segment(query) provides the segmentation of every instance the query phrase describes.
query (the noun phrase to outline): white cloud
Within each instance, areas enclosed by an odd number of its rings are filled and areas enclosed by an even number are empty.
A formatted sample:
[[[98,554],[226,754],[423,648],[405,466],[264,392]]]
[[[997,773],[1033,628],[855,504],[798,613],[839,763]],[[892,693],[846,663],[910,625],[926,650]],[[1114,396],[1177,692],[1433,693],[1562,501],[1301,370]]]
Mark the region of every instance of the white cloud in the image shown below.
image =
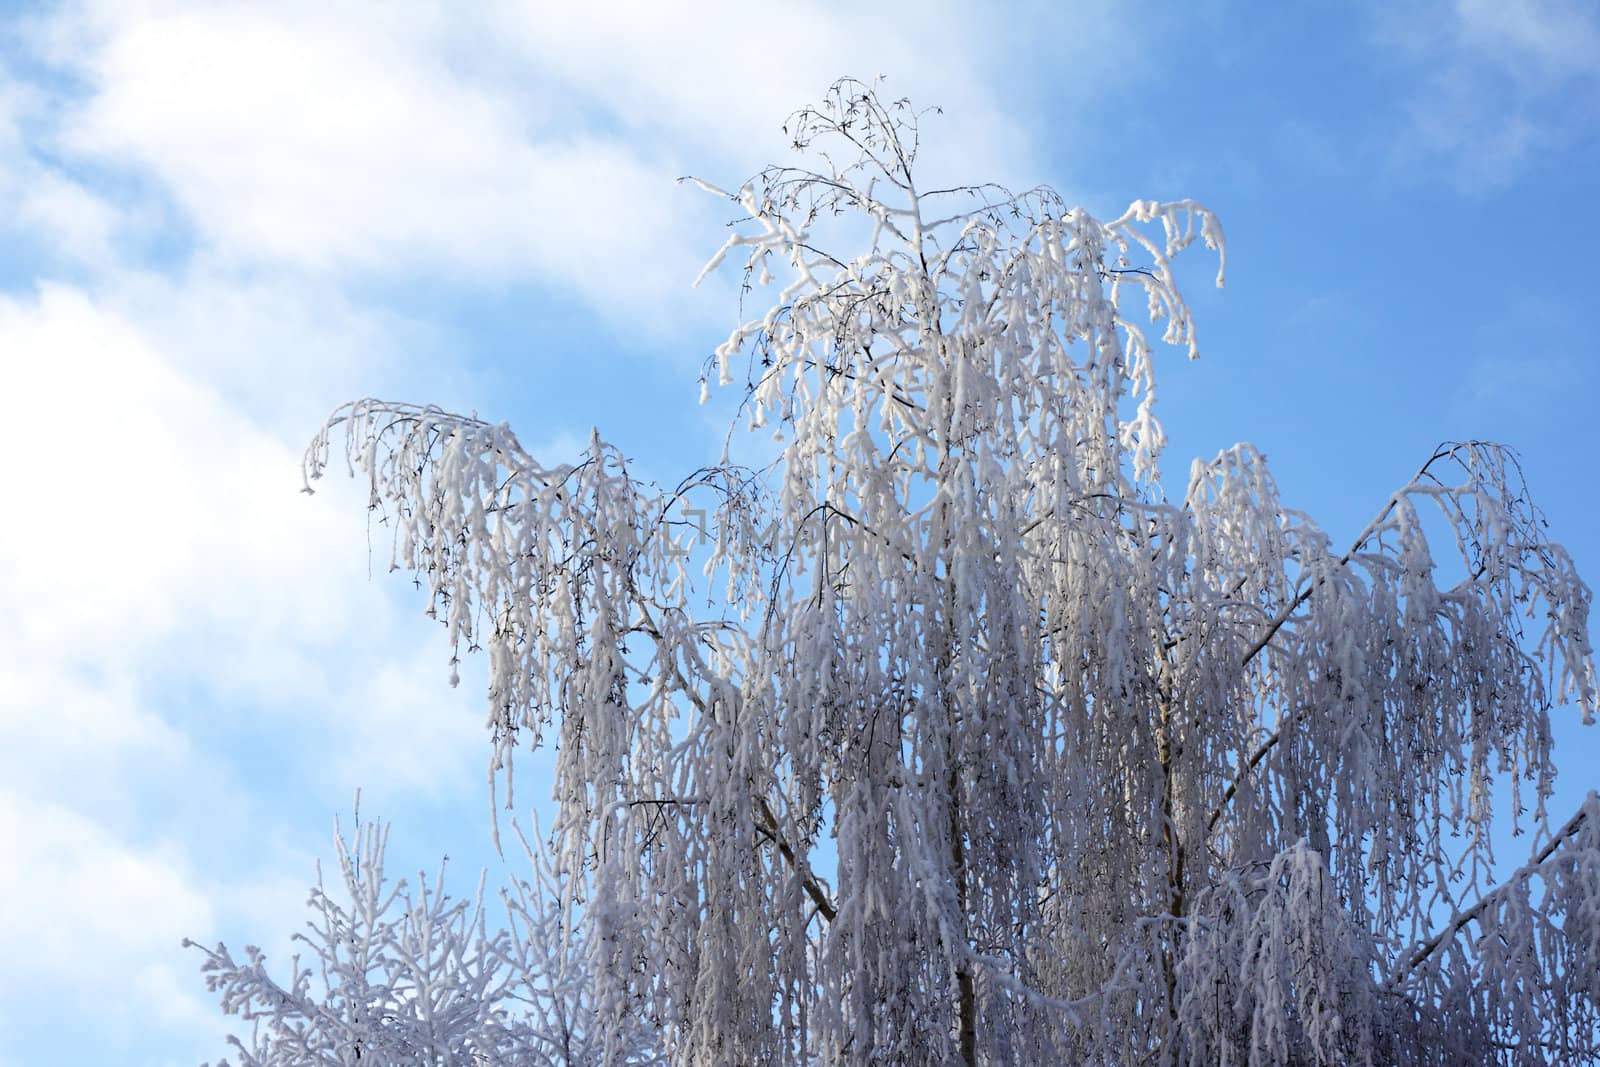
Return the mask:
[[[1378,37],[1409,70],[1413,92],[1401,102],[1412,132],[1393,146],[1392,155],[1404,168],[1434,171],[1442,167],[1459,190],[1471,194],[1492,193],[1511,183],[1553,150],[1594,137],[1600,122],[1600,14],[1590,5],[1564,0],[1455,0],[1418,7],[1387,6],[1378,17]]]
[[[777,12],[721,0],[696,6],[692,15],[671,6],[635,4],[602,19],[582,7],[498,3],[493,21],[529,68],[599,103],[635,136],[706,148],[709,156],[744,168],[731,175],[701,174],[722,183],[741,180],[749,170],[787,156],[788,142],[780,126],[795,108],[818,101],[826,87],[843,74],[869,80],[883,72],[889,96],[908,95],[921,107],[939,105],[947,111],[931,144],[930,164],[941,169],[982,159],[989,170],[962,179],[1039,180],[1039,174],[1018,174],[1032,164],[1016,114],[994,95],[983,75],[996,58],[981,16],[963,7],[936,3],[912,12],[899,5],[845,8],[827,4],[802,4]],[[1077,35],[1061,35],[1056,58],[1090,58],[1100,42],[1095,9],[1086,9]],[[1011,41],[1011,62],[1027,62]]]
[[[1520,81],[1542,82],[1572,76],[1595,78],[1600,72],[1600,19],[1593,5],[1575,0],[1456,0],[1454,11],[1463,45],[1473,51],[1482,61],[1506,66]]]
[[[117,211],[104,199],[58,169],[41,163],[26,141],[24,126],[43,122],[48,105],[38,91],[9,77],[0,65],[0,194],[11,208],[0,224],[0,232],[9,240],[28,237],[41,238],[40,254],[52,262],[87,266],[99,270],[109,266],[114,254],[113,244],[122,221]]]
[[[57,30],[57,53],[89,81],[92,91],[63,121],[61,143],[80,156],[153,174],[190,220],[204,252],[238,269],[261,264],[324,275],[399,273],[502,280],[531,275],[576,292],[602,313],[665,312],[663,292],[679,292],[693,276],[702,240],[685,223],[684,200],[667,162],[642,155],[623,140],[548,129],[526,96],[514,96],[450,64],[429,24],[375,31],[372,9],[341,21],[275,8],[216,6],[143,10],[127,19],[81,12],[78,26]],[[558,118],[567,100],[548,101],[545,112]]]
[[[101,645],[147,647],[182,628],[249,616],[251,624],[283,624],[285,612],[337,613],[337,604],[287,604],[276,571],[304,571],[316,550],[305,518],[267,505],[271,486],[292,493],[295,456],[220,403],[213,391],[176,373],[128,324],[102,312],[79,291],[46,285],[36,304],[0,301],[0,343],[11,357],[7,382],[13,395],[30,398],[12,417],[13,431],[36,446],[26,461],[13,465],[7,480],[17,499],[29,500],[34,521],[9,523],[0,533],[0,561],[15,597],[34,608],[16,621],[24,647],[71,648],[76,658],[99,658]],[[331,535],[330,516],[322,515],[320,535]]]
[[[280,938],[297,927],[311,853],[284,844],[311,799],[320,831],[328,800],[366,779],[408,795],[476,794],[483,750],[477,694],[444,689],[446,653],[435,629],[412,617],[415,604],[364,578],[365,549],[356,492],[298,495],[297,454],[210,387],[177,368],[141,327],[76,288],[46,284],[34,297],[0,298],[0,351],[5,352],[16,460],[6,466],[5,489],[14,506],[0,526],[0,577],[13,608],[0,617],[0,756],[1,891],[8,903],[0,932],[0,990],[40,983],[79,1014],[100,1003],[123,1005],[109,1026],[220,1034],[222,1022],[200,993],[197,962],[178,950],[180,937],[208,938],[221,927]],[[275,766],[273,745],[293,759]]]
[[[29,86],[10,77],[4,67],[0,67],[0,160],[14,166],[14,160],[23,153],[24,147],[21,127],[23,116],[40,105],[39,94]]]
[[[39,987],[73,986],[82,995],[98,997],[108,1025],[127,1025],[147,1013],[166,1020],[199,1011],[192,984],[181,990],[170,979],[169,968],[151,961],[178,957],[173,950],[190,931],[214,927],[212,907],[197,888],[195,875],[171,849],[130,850],[92,820],[61,806],[32,800],[9,791],[0,793],[0,850],[8,859],[0,868],[0,891],[7,903],[0,911],[0,942],[9,961],[27,960],[27,967],[0,967],[0,988],[8,1000],[39,992]]]
[[[99,269],[109,267],[114,255],[113,243],[119,222],[118,213],[104,199],[60,174],[42,169],[26,183],[15,207],[15,221],[36,231],[50,234],[54,254]]]
[[[309,438],[319,420],[337,404],[376,389],[399,389],[451,403],[472,395],[477,383],[457,362],[439,357],[444,344],[436,331],[400,312],[358,303],[326,284],[281,274],[234,276],[215,263],[201,259],[175,274],[123,271],[100,284],[95,302],[123,321],[136,325],[140,336],[172,371],[212,389],[217,399],[244,414],[278,440],[297,445]],[[277,475],[294,486],[294,467]]]
[[[87,86],[80,100],[61,111],[57,142],[68,155],[154,177],[192,227],[202,253],[235,270],[266,266],[324,277],[433,276],[496,282],[533,279],[569,291],[605,319],[659,334],[722,312],[728,292],[691,295],[686,286],[718,242],[726,206],[674,183],[687,170],[728,185],[788,152],[780,122],[842,73],[889,74],[888,91],[946,111],[932,122],[924,158],[929,183],[978,179],[1033,183],[1043,178],[1017,116],[1016,94],[1001,96],[991,85],[996,71],[1013,86],[1036,74],[1094,95],[1117,56],[1111,5],[1087,4],[1048,42],[1006,40],[970,10],[845,9],[823,4],[763,15],[731,2],[697,7],[693,15],[654,5],[624,5],[607,18],[587,9],[505,2],[488,8],[150,3],[76,5],[40,31],[55,61]]]
[[[24,684],[46,670],[100,687],[106,710],[130,706],[121,697],[171,677],[296,717],[286,693],[321,694],[331,707],[363,706],[347,721],[403,728],[417,709],[397,710],[396,695],[430,691],[426,676],[442,677],[442,656],[411,660],[407,679],[392,677],[393,644],[438,640],[418,626],[397,632],[385,590],[373,586],[352,598],[347,584],[366,558],[359,510],[344,500],[298,496],[298,452],[263,431],[215,392],[173,369],[134,326],[73,290],[46,286],[36,303],[0,300],[0,348],[12,355],[11,386],[29,401],[13,414],[12,430],[35,449],[8,473],[8,492],[28,503],[28,519],[0,525],[0,577],[21,609],[0,625],[21,692],[46,695]],[[408,760],[391,744],[387,773],[421,785],[449,773],[437,764],[478,740],[419,715],[435,744],[414,747]],[[345,662],[328,664],[321,653],[335,644],[346,650]],[[86,694],[83,708],[101,705]]]
[[[0,774],[10,787],[30,796],[69,798],[78,809],[104,812],[106,820],[125,827],[132,813],[127,802],[144,782],[193,774],[197,756],[183,732],[145,706],[125,669],[97,677],[36,654],[0,653],[0,724],[8,740],[0,760]]]
[[[216,858],[196,854],[194,843],[163,836],[134,843],[108,827],[99,815],[9,789],[0,791],[0,891],[7,904],[0,912],[0,1030],[0,1046],[25,1049],[39,1036],[38,1023],[60,1028],[71,1018],[93,1018],[93,1028],[52,1043],[58,1055],[85,1048],[154,1051],[187,1062],[224,1053],[226,1032],[240,1030],[240,1020],[222,1014],[198,976],[202,955],[181,943],[189,937],[209,948],[224,935],[238,952],[237,931],[261,946],[278,969],[296,949],[291,934],[304,927],[306,891],[313,878],[312,850],[282,850],[257,833],[250,845],[261,865],[250,871],[237,864],[223,872],[207,869]],[[275,873],[287,866],[297,870],[293,877]],[[316,853],[328,852],[324,841],[317,841]]]

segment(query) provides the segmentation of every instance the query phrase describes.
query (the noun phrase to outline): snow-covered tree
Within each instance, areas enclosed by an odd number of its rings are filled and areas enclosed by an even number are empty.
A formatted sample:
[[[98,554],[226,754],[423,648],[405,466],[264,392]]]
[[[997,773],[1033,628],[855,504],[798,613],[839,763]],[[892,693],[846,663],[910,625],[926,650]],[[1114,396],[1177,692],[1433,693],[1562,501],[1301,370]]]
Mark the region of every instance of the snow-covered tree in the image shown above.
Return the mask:
[[[353,836],[347,838],[336,821],[334,840],[341,881],[330,889],[319,870],[308,903],[314,917],[306,932],[294,935],[306,954],[292,957],[286,983],[272,977],[261,949],[247,945],[241,961],[222,943],[213,950],[185,941],[203,952],[207,987],[219,995],[225,1011],[252,1025],[248,1041],[231,1036],[241,1067],[296,1067],[357,1064],[498,1067],[502,1065],[562,1067],[610,1062],[640,1065],[660,1062],[651,1050],[652,1033],[643,1023],[607,1035],[618,1054],[607,1056],[606,1039],[594,1031],[582,958],[562,927],[558,898],[541,854],[529,848],[531,879],[518,879],[500,893],[506,928],[490,931],[483,874],[471,899],[452,899],[444,890],[444,865],[431,884],[422,873],[414,890],[403,880],[389,883],[384,872],[389,825],[360,821],[359,799]]]
[[[1222,254],[1219,222],[1199,203],[1139,201],[1106,222],[1045,190],[924,189],[916,179],[919,113],[848,80],[789,125],[802,163],[769,169],[725,195],[743,216],[709,267],[742,258],[748,289],[773,286],[772,305],[717,348],[703,383],[743,389],[739,421],[782,442],[774,462],[741,467],[730,452],[665,492],[640,482],[598,433],[578,463],[548,464],[526,454],[509,428],[429,408],[365,400],[337,410],[307,453],[308,478],[323,474],[338,438],[393,539],[394,566],[415,572],[459,654],[486,653],[492,778],[511,805],[512,758],[519,746],[554,746],[556,819],[542,847],[561,886],[561,928],[582,947],[588,1032],[614,1058],[647,1026],[675,1064],[947,1063],[1446,1064],[1571,1062],[1600,1053],[1600,798],[1552,815],[1551,712],[1572,704],[1590,721],[1599,699],[1587,618],[1591,594],[1529,500],[1514,454],[1483,441],[1441,445],[1346,550],[1280,499],[1263,456],[1244,443],[1191,466],[1186,481],[1164,488],[1150,323],[1192,357],[1197,342],[1171,258],[1196,239]],[[1507,878],[1492,853],[1508,824],[1529,832],[1530,860]],[[687,510],[713,515],[703,547]]]

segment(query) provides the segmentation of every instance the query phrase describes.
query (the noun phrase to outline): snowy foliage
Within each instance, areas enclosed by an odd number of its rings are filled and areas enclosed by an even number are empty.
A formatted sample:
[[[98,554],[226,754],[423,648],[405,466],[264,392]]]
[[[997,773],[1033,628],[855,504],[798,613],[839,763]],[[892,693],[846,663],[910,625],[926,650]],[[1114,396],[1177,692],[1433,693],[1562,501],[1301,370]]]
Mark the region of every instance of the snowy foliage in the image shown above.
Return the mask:
[[[612,1055],[643,1025],[677,1064],[942,1063],[1536,1063],[1595,1054],[1600,917],[1600,800],[1553,826],[1550,713],[1567,702],[1591,720],[1598,701],[1585,587],[1529,500],[1513,453],[1481,441],[1441,446],[1386,502],[1347,552],[1280,499],[1263,457],[1247,444],[1194,464],[1181,494],[1162,488],[1151,326],[1192,357],[1196,335],[1170,261],[1195,240],[1222,253],[1221,227],[1201,204],[1140,202],[1105,222],[1043,190],[921,189],[914,176],[919,114],[847,80],[789,126],[804,164],[767,170],[725,195],[743,216],[710,266],[742,258],[749,289],[775,288],[770,310],[737,329],[706,366],[708,382],[744,389],[740,419],[783,443],[775,462],[752,470],[724,458],[666,493],[639,482],[598,434],[579,463],[544,466],[506,428],[432,409],[364,400],[338,410],[307,452],[308,478],[322,475],[338,438],[393,538],[394,567],[415,573],[460,653],[488,653],[491,778],[508,789],[518,744],[555,746],[557,819],[543,844],[560,887],[560,927],[583,945],[585,1030]],[[1533,834],[1530,864],[1497,884],[1490,841],[1509,815]],[[824,232],[860,236],[853,255],[823,249]],[[711,514],[711,544],[698,547],[688,508]]]
[[[301,1067],[312,1064],[525,1065],[654,1064],[645,1028],[618,1026],[604,1038],[593,1028],[581,957],[563,929],[548,873],[536,852],[529,850],[533,881],[518,880],[500,895],[508,927],[489,933],[482,876],[471,900],[454,900],[443,891],[444,866],[431,885],[421,873],[414,893],[403,879],[390,885],[383,874],[388,825],[360,822],[358,806],[353,842],[334,824],[341,886],[330,892],[319,871],[308,904],[315,917],[295,939],[306,947],[311,963],[292,958],[286,984],[271,978],[261,949],[246,945],[244,961],[236,960],[225,944],[204,952],[207,987],[220,996],[224,1010],[253,1025],[249,1043],[232,1036],[241,1067]]]

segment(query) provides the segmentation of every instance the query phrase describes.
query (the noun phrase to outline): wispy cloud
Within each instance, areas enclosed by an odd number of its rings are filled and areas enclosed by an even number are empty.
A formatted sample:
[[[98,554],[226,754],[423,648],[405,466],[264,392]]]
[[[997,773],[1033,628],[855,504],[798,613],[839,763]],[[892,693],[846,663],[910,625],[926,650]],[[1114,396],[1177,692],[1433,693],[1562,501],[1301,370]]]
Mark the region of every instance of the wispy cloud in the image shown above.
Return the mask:
[[[1412,135],[1397,141],[1390,154],[1405,167],[1445,167],[1459,190],[1471,194],[1493,193],[1520,176],[1540,154],[1592,139],[1600,128],[1600,10],[1575,0],[1456,0],[1428,5],[1385,7],[1378,19],[1379,37],[1405,69],[1412,93],[1400,102]]]
[[[1575,425],[1587,417],[1584,408],[1600,377],[1591,346],[1586,350],[1584,340],[1590,333],[1582,310],[1563,306],[1542,295],[1525,292],[1510,295],[1501,306],[1484,309],[1469,352],[1464,353],[1462,372],[1451,397],[1460,418],[1477,434],[1508,438],[1530,424]]]
[[[0,65],[0,195],[11,208],[0,222],[0,235],[14,246],[31,240],[37,243],[36,253],[56,267],[86,267],[99,271],[110,266],[120,220],[118,212],[102,197],[65,172],[40,161],[24,130],[46,120],[47,104],[37,89],[7,77],[4,67]]]
[[[84,90],[60,115],[55,144],[75,158],[152,177],[177,209],[203,251],[239,268],[263,265],[326,276],[411,274],[491,281],[530,279],[571,291],[598,314],[660,329],[684,322],[687,284],[713,246],[723,207],[673,183],[690,166],[682,147],[697,146],[734,181],[785,148],[779,119],[844,70],[911,72],[892,87],[947,106],[951,151],[931,167],[983,157],[988,175],[1023,173],[1028,150],[1010,110],[986,91],[958,18],[906,21],[900,13],[848,13],[824,6],[791,21],[779,46],[771,27],[733,3],[689,17],[644,6],[609,24],[574,11],[500,4],[478,13],[422,5],[380,27],[355,9],[302,5],[106,5],[81,5],[40,31],[56,61]]]
[[[238,267],[271,266],[320,274],[406,272],[502,279],[529,271],[573,285],[592,299],[640,297],[655,268],[647,263],[627,273],[615,269],[641,248],[684,249],[671,213],[632,208],[657,203],[672,187],[644,161],[613,143],[581,137],[536,140],[514,103],[429,54],[422,41],[374,33],[365,19],[297,18],[260,8],[210,7],[99,22],[63,54],[91,86],[82,102],[62,116],[61,143],[79,156],[152,174],[182,210],[204,251]],[[576,206],[590,202],[608,205],[604,213]]]
[[[81,996],[97,998],[97,1025],[133,1030],[144,1016],[154,1023],[193,1025],[203,1007],[190,982],[177,982],[174,954],[170,951],[189,930],[213,927],[212,908],[198,888],[199,880],[181,859],[161,852],[129,849],[94,820],[65,807],[0,791],[0,847],[8,859],[0,868],[0,889],[8,904],[0,915],[0,940],[12,960],[27,960],[27,966],[0,967],[0,993],[8,1003],[22,1003],[43,991],[68,987]]]
[[[1600,77],[1600,17],[1593,5],[1575,0],[1456,0],[1454,9],[1460,40],[1482,62],[1502,66],[1519,82],[1541,86],[1558,79],[1577,77],[1592,80]]]

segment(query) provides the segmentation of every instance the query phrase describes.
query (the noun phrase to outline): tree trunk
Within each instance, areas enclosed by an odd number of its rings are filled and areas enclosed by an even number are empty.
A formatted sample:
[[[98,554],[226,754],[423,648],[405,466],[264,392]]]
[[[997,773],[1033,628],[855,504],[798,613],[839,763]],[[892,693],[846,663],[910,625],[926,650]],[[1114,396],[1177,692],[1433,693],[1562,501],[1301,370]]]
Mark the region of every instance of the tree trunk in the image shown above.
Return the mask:
[[[950,802],[950,847],[952,874],[955,880],[962,931],[963,943],[960,947],[964,952],[967,948],[965,926],[967,911],[967,895],[965,857],[960,822],[959,777],[955,762],[952,758],[948,779]],[[976,1067],[976,991],[970,961],[963,959],[957,966],[958,1003],[958,1035],[961,1063],[969,1067]]]

